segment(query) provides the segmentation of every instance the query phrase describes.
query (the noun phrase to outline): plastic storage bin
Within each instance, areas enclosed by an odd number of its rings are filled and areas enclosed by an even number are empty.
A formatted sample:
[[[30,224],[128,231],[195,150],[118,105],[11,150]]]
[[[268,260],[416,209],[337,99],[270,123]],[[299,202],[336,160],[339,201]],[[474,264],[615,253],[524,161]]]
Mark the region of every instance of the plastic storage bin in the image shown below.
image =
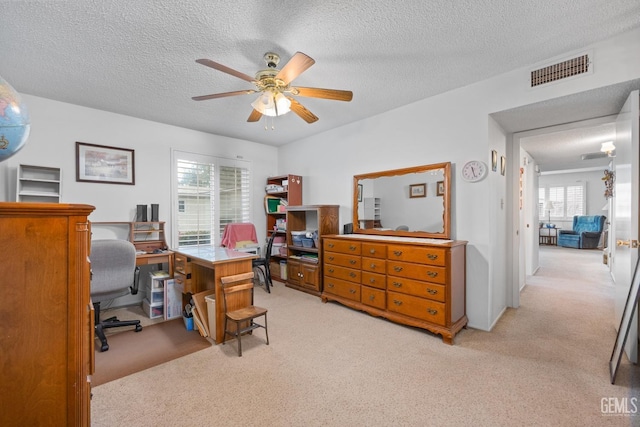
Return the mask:
[[[205,300],[207,305],[208,319],[209,337],[215,341],[216,335],[216,314],[215,299],[213,295],[209,296],[205,296]]]
[[[143,310],[151,319],[155,318],[164,317],[164,306],[162,305],[157,305],[155,306],[149,302],[149,300],[145,298],[142,305],[143,306]]]

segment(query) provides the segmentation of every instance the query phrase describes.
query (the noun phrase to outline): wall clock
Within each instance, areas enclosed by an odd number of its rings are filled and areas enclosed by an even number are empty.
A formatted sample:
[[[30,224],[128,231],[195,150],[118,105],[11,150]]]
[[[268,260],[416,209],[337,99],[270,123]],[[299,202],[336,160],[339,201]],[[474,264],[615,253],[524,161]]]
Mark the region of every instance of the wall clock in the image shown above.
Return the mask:
[[[487,175],[488,171],[488,167],[484,162],[477,160],[472,160],[467,162],[463,165],[461,173],[463,179],[469,182],[477,182],[483,179]]]

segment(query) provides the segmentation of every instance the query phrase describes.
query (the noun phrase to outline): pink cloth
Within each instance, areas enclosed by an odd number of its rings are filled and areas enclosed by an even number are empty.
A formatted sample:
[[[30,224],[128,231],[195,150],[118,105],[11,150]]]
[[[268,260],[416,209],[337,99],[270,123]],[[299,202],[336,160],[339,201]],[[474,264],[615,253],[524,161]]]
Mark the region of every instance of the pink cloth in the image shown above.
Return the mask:
[[[228,223],[224,230],[221,242],[221,246],[227,247],[234,250],[237,242],[244,241],[251,241],[258,243],[255,227],[252,223]]]

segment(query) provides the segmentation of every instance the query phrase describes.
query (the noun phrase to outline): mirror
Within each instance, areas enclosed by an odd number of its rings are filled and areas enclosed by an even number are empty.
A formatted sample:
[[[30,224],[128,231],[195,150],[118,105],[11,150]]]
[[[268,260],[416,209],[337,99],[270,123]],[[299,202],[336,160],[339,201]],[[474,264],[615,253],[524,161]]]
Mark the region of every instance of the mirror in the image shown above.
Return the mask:
[[[354,176],[354,192],[353,227],[354,233],[450,239],[450,174],[451,164],[448,162],[401,169],[384,171]]]

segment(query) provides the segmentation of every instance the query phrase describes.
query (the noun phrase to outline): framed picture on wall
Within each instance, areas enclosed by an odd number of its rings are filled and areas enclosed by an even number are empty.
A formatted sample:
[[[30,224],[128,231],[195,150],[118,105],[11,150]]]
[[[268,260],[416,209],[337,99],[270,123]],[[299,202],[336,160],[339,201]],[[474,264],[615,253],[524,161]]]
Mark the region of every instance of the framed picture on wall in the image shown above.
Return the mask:
[[[497,170],[497,152],[496,150],[492,150],[491,153],[491,167],[493,172],[496,172]]]
[[[437,184],[437,196],[443,196],[444,194],[444,181],[438,181]]]
[[[503,175],[504,176],[506,172],[506,158],[505,156],[501,156],[501,175]]]
[[[410,185],[410,198],[415,198],[426,197],[426,183],[421,183],[423,184],[414,184]]]
[[[358,202],[362,202],[362,196],[363,188],[362,184],[358,184],[357,189],[357,198]]]
[[[91,182],[135,185],[134,150],[121,148],[76,142],[76,181],[81,182]]]

